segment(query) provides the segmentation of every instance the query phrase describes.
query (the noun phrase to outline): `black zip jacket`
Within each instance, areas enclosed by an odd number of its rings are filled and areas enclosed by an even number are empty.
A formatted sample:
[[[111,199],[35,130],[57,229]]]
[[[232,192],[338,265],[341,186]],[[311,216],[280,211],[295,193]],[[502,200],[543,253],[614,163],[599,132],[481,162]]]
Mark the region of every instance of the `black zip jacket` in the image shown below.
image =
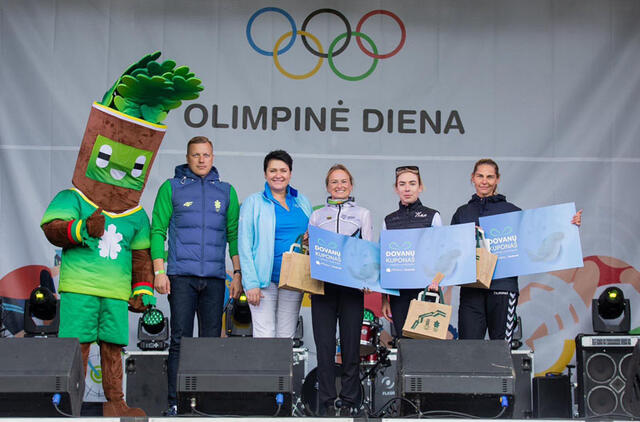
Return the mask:
[[[406,206],[399,202],[399,209],[385,217],[385,223],[386,229],[407,229],[431,227],[435,214],[439,211],[424,206],[418,198],[415,202]]]
[[[479,220],[480,217],[494,215],[522,210],[515,205],[506,201],[506,197],[501,194],[493,195],[485,198],[481,198],[475,193],[467,204],[460,206],[452,217],[451,225],[473,222],[480,227]],[[518,277],[509,277],[501,279],[494,279],[491,284],[491,290],[509,291],[518,292]]]

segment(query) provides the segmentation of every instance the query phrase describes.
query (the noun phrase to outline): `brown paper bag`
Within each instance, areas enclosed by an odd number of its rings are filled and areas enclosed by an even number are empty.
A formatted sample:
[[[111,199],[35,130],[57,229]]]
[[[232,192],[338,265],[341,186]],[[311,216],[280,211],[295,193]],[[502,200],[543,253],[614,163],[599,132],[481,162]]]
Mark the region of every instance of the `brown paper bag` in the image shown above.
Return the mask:
[[[418,295],[418,299],[411,300],[406,320],[402,330],[402,334],[407,337],[421,339],[446,339],[447,337],[449,323],[451,318],[452,306],[440,303],[440,293],[426,293],[426,289]],[[436,302],[430,302],[424,301],[425,293],[431,295],[435,298]],[[440,279],[444,276],[439,272],[435,277]]]
[[[465,287],[469,287],[489,289],[490,287],[498,256],[483,248],[476,248],[476,268],[477,276],[476,274],[477,282],[463,285]]]
[[[279,288],[314,294],[324,295],[324,282],[311,278],[310,273],[310,259],[308,254],[299,253],[293,251],[294,247],[299,247],[299,244],[292,244],[288,252],[283,253],[280,275]]]
[[[469,287],[489,289],[497,261],[497,255],[491,253],[489,243],[486,239],[482,228],[476,227],[476,282],[471,284],[465,284],[464,287]]]
[[[432,302],[426,302],[414,299],[410,303],[407,318],[401,333],[407,337],[421,339],[446,339],[449,323],[451,318],[452,308],[450,305]]]

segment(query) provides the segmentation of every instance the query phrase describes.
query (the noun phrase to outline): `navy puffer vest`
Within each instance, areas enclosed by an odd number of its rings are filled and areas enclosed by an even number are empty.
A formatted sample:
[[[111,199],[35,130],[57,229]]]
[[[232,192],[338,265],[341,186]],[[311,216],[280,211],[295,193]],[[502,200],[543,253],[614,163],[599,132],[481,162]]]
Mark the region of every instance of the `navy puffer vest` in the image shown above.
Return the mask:
[[[189,275],[203,277],[210,277],[225,278],[225,255],[227,239],[227,222],[226,215],[229,203],[230,184],[220,181],[215,166],[204,179],[196,175],[184,164],[176,167],[174,177],[171,181],[173,213],[169,225],[169,241],[168,272],[172,275]]]

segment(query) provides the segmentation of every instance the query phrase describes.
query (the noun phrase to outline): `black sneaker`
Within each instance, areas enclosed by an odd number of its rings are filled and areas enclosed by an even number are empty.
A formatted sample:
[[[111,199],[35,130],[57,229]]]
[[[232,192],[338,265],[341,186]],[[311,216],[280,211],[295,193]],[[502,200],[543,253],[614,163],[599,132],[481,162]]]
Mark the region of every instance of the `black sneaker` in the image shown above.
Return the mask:
[[[344,406],[338,409],[337,410],[337,417],[350,417],[350,407],[348,406]]]
[[[326,405],[328,406],[320,406],[319,408],[316,416],[321,417],[335,417],[336,415],[336,411],[335,407],[331,405]]]
[[[354,418],[360,418],[364,417],[365,413],[364,414],[364,409],[361,405],[361,407],[350,407],[349,410],[349,415],[347,416]]]
[[[177,406],[175,405],[170,405],[166,410],[162,412],[162,416],[170,417],[175,416],[177,416]]]

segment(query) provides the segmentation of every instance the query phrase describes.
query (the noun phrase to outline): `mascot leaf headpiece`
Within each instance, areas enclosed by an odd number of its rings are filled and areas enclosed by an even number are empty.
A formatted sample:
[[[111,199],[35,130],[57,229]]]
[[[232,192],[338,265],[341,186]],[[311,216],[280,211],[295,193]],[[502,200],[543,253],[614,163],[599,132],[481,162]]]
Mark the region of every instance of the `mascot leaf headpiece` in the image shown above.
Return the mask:
[[[77,160],[72,182],[89,199],[107,211],[119,213],[132,208],[138,204],[152,165],[167,128],[162,123],[169,111],[180,106],[183,100],[195,100],[203,89],[201,82],[186,66],[176,67],[176,61],[168,60],[161,63],[156,61],[162,53],[156,52],[148,55],[129,67],[105,94],[101,102],[93,104]]]

